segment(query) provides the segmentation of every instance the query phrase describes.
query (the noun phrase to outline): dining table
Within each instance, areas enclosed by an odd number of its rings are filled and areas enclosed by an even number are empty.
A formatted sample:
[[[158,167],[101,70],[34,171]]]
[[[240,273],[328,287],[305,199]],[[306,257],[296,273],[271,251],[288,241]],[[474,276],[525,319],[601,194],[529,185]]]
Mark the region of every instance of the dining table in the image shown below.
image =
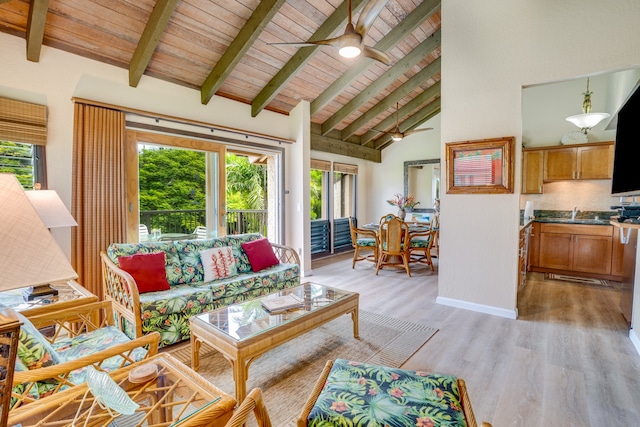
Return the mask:
[[[430,231],[431,229],[430,223],[412,222],[406,222],[409,226],[409,237],[421,235]],[[379,234],[380,224],[374,223],[369,223],[361,226],[360,228],[374,231]],[[416,262],[420,261],[420,259],[413,258],[410,262]]]

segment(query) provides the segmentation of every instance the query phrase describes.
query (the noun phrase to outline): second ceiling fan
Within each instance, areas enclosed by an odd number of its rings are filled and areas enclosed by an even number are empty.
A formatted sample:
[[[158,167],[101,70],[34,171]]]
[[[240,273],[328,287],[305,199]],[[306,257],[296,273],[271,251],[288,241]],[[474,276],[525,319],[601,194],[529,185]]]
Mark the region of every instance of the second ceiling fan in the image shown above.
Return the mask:
[[[277,43],[269,43],[273,45],[308,46],[321,45],[327,45],[338,49],[341,56],[348,58],[358,57],[361,54],[366,57],[379,61],[387,65],[391,65],[391,59],[386,53],[364,44],[364,39],[368,31],[377,17],[388,2],[388,0],[370,0],[365,6],[358,18],[355,27],[352,22],[352,11],[351,0],[348,0],[348,21],[344,33],[337,37],[329,39],[303,42]]]
[[[390,135],[392,140],[397,142],[403,139],[403,138],[412,134],[424,131],[433,130],[433,128],[425,128],[409,130],[401,133],[399,126],[398,112],[399,108],[399,103],[396,103],[396,123],[395,128],[391,131],[385,131],[374,129],[371,130],[389,135]]]

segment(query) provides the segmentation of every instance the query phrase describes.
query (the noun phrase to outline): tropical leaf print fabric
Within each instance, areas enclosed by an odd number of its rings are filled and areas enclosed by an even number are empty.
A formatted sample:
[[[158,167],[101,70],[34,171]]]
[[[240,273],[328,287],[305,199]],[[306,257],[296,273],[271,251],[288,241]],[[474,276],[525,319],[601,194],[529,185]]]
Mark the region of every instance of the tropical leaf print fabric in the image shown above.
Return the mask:
[[[308,418],[308,427],[410,427],[467,426],[462,408],[456,377],[426,372],[405,370],[367,364],[338,359],[334,363],[323,388]]]

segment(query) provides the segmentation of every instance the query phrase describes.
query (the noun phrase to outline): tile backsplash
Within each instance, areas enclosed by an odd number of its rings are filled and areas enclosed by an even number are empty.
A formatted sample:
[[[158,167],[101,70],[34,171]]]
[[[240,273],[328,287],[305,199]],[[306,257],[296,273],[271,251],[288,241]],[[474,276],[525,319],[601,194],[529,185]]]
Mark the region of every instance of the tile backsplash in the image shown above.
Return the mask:
[[[611,180],[585,180],[583,181],[562,181],[545,183],[543,187],[543,194],[523,194],[520,198],[520,209],[524,209],[526,201],[530,200],[533,204],[534,210],[551,210],[570,211],[575,207],[582,211],[611,211],[611,206],[619,204],[619,198],[611,196]]]

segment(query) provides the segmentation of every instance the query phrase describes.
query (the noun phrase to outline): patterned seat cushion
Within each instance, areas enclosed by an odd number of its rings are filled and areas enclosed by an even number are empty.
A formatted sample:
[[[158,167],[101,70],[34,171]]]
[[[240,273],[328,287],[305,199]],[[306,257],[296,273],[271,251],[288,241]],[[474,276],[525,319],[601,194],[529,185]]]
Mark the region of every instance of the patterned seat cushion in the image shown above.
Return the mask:
[[[376,240],[372,238],[360,238],[356,240],[356,244],[359,246],[367,246],[374,247],[376,244]]]
[[[56,353],[61,362],[66,362],[76,360],[80,358],[109,348],[115,345],[129,342],[130,340],[126,335],[117,328],[112,326],[108,326],[84,333],[74,337],[69,337],[57,340],[53,345]],[[115,356],[102,362],[101,366],[102,370],[109,372],[120,367],[123,358],[119,356]],[[85,381],[85,368],[72,372],[71,381],[75,384],[79,384]],[[137,361],[142,360],[147,352],[144,348],[135,348],[131,354],[132,360]]]
[[[354,427],[375,426],[385,427],[448,426],[466,426],[456,377],[425,372],[405,370],[354,362],[339,359],[334,362],[324,387],[308,417],[308,427],[333,426],[350,426]]]

